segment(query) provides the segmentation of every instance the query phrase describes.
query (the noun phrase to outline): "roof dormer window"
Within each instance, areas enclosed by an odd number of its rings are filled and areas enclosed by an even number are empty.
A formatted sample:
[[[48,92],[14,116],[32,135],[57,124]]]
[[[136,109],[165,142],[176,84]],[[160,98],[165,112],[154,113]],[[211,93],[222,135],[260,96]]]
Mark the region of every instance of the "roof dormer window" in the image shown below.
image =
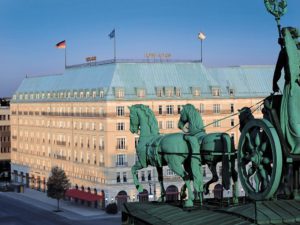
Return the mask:
[[[124,98],[124,88],[115,88],[115,97],[118,98]]]
[[[201,94],[200,87],[192,87],[192,95],[195,96],[200,96]]]
[[[174,94],[174,87],[165,87],[165,96],[168,97],[172,97]]]
[[[221,95],[221,91],[220,88],[218,88],[214,87],[213,89],[212,87],[212,96],[219,97]]]

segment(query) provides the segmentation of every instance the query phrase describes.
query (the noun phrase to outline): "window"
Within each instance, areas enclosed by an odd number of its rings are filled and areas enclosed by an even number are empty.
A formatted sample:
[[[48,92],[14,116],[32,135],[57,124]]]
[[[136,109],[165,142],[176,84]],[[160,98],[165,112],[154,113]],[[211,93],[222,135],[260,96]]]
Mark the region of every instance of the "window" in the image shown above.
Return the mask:
[[[161,115],[163,114],[162,105],[159,105],[158,111],[160,116]]]
[[[96,98],[96,91],[93,91],[92,94],[92,98]]]
[[[174,128],[174,121],[167,121],[166,123],[166,127],[167,129],[171,129]]]
[[[167,114],[170,115],[170,114],[174,114],[174,105],[167,105],[166,108],[167,110]]]
[[[125,123],[123,122],[118,122],[116,125],[116,129],[119,131],[124,131],[125,129]]]
[[[233,113],[234,113],[234,104],[231,104],[230,107],[230,112]]]
[[[180,114],[182,107],[183,106],[179,105],[177,107],[177,113]]]
[[[103,125],[102,123],[99,123],[99,130],[102,131],[104,130]]]
[[[172,170],[168,168],[167,171],[166,175],[169,176],[175,176],[176,175]]]
[[[176,88],[176,97],[181,97],[182,93],[181,89],[180,88]]]
[[[127,181],[127,172],[123,172],[123,182],[126,183]]]
[[[116,108],[116,112],[117,116],[124,116],[125,114],[124,109],[125,111],[124,106],[117,106]]]
[[[146,177],[148,177],[148,181],[151,181],[152,177],[151,179],[151,170],[148,170],[147,172],[148,176]]]
[[[84,96],[84,92],[82,90],[80,93],[80,98],[83,98]]]
[[[120,172],[117,172],[116,175],[116,179],[117,183],[120,183]]]
[[[140,98],[144,98],[145,96],[145,89],[138,89],[137,92],[137,96]]]
[[[200,96],[200,88],[198,87],[194,87],[193,89],[192,87],[192,92],[193,96]]]
[[[117,160],[116,165],[119,166],[125,166],[126,164],[125,160],[126,161],[125,159],[126,155],[124,154],[118,154],[117,156]]]
[[[233,97],[234,95],[234,90],[235,89],[231,88],[230,87],[229,92],[230,97]]]
[[[235,134],[233,133],[231,133],[231,139],[234,144],[235,142]]]
[[[213,120],[213,127],[221,127],[221,121],[219,120]]]
[[[124,89],[119,88],[117,89],[116,89],[115,93],[115,97],[118,98],[123,98],[124,96]]]
[[[145,171],[142,171],[141,174],[141,181],[145,181]]]
[[[99,95],[100,98],[103,98],[104,96],[104,91],[102,90],[100,90]]]
[[[220,113],[220,104],[213,104],[213,113]]]
[[[159,129],[163,129],[163,121],[159,121]]]
[[[173,88],[169,87],[170,88],[165,88],[165,93],[166,97],[172,97],[173,95]]]
[[[212,96],[220,96],[221,92],[222,91],[218,88],[212,88]]]
[[[236,126],[234,125],[235,123],[234,119],[231,119],[231,127],[232,127]]]
[[[202,166],[203,176],[204,177],[206,177],[207,176],[206,167],[207,166]]]
[[[126,149],[125,142],[126,142],[125,138],[117,138],[117,147],[116,145],[117,149]]]
[[[161,88],[157,88],[156,93],[157,97],[162,97],[163,95],[163,89]]]
[[[205,108],[204,104],[201,103],[200,105],[200,109],[199,110],[200,114],[203,114],[205,110]]]
[[[139,137],[135,137],[135,148],[137,148],[139,139]]]

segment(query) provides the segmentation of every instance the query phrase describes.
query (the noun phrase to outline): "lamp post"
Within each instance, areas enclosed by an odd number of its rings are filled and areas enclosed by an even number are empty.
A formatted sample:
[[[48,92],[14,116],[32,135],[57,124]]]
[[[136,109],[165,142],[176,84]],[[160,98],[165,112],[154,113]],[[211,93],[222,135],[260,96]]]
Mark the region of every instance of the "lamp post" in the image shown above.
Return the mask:
[[[153,200],[153,197],[155,196],[153,196],[151,188],[152,184],[149,180],[149,190],[150,188],[149,192],[150,191],[149,195],[149,199],[152,200]]]
[[[198,35],[198,39],[200,39],[201,43],[201,57],[200,61],[202,64],[203,59],[202,52],[203,44],[203,40],[207,39],[206,38],[205,34],[203,32],[199,32]]]

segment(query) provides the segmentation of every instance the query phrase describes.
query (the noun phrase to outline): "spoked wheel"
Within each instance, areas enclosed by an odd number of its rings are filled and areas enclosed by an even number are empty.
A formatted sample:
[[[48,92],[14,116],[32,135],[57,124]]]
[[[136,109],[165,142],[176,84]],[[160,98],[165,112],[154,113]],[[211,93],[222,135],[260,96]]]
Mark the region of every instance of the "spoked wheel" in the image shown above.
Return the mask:
[[[281,180],[282,168],[282,150],[278,135],[273,125],[268,121],[264,119],[253,119],[248,122],[243,129],[240,137],[238,151],[238,166],[240,181],[245,191],[251,199],[260,200],[268,199],[272,198],[277,190]]]

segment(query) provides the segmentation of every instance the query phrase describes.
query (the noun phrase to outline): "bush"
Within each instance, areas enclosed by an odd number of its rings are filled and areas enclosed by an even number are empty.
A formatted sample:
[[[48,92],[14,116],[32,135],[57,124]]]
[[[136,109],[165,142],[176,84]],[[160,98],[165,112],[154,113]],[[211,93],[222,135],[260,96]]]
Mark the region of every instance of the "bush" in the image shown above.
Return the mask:
[[[108,205],[107,205],[106,209],[106,213],[111,214],[117,214],[118,212],[118,208],[116,203],[112,203]]]

